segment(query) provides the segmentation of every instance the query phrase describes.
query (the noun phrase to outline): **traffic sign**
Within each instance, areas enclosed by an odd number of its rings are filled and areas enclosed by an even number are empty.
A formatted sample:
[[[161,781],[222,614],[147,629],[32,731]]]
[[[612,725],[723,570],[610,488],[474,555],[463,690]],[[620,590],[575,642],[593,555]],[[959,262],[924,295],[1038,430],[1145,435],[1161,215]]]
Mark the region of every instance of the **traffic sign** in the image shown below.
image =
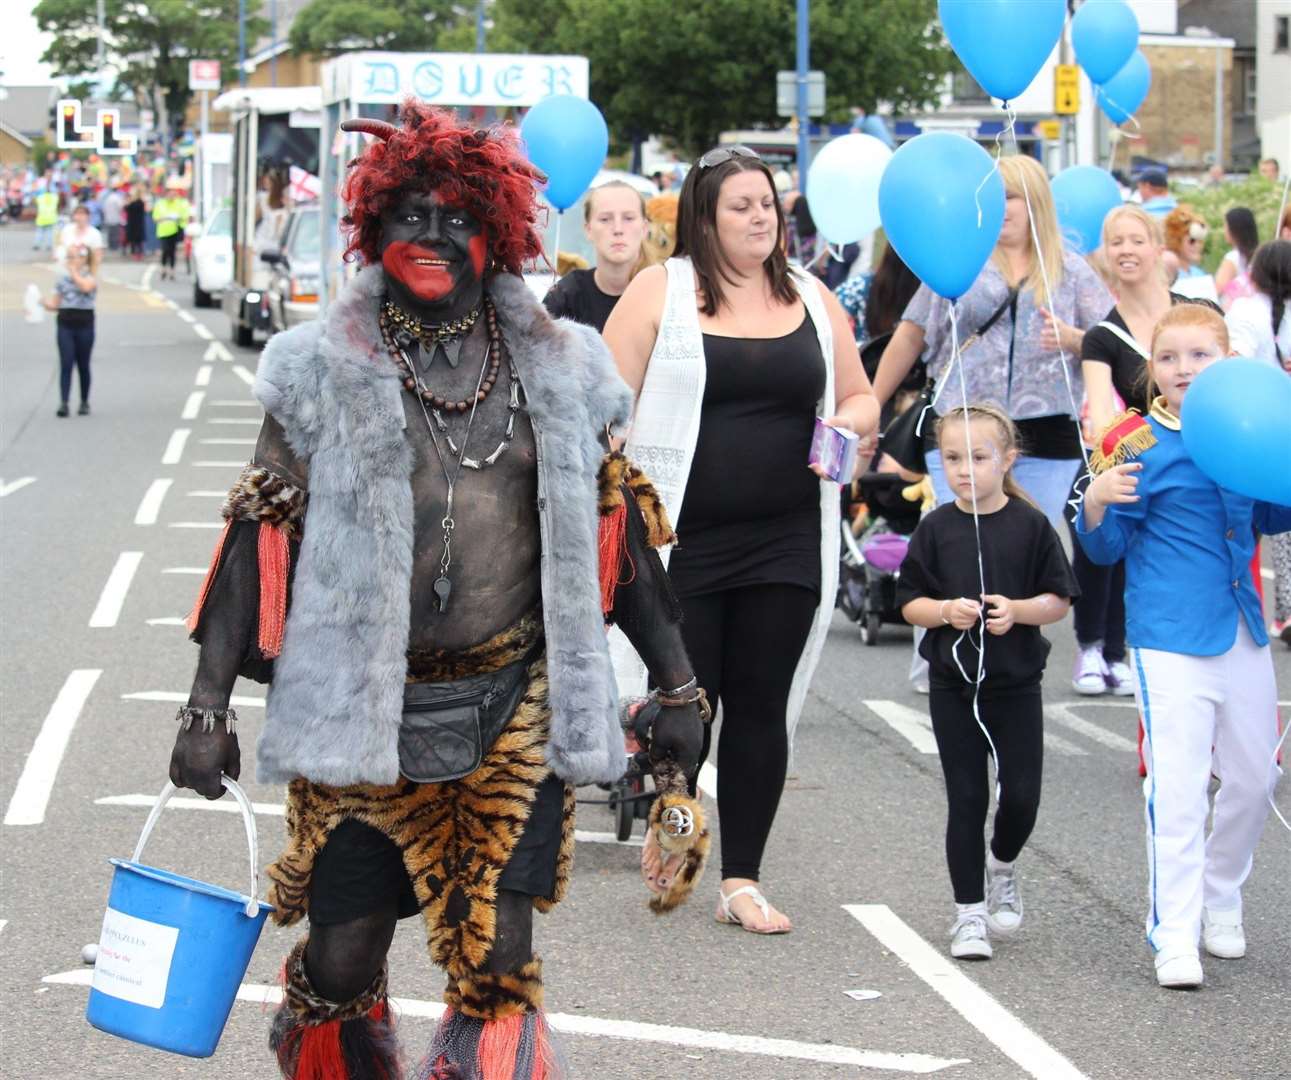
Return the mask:
[[[1038,121],[1035,125],[1036,132],[1044,139],[1050,141],[1056,141],[1060,139],[1062,122],[1059,120],[1050,120]]]
[[[208,60],[194,59],[189,61],[188,68],[189,91],[219,91],[221,87],[221,66],[218,60]]]
[[[791,117],[797,114],[797,75],[795,71],[778,71],[777,76],[777,113],[781,116]],[[808,71],[807,76],[807,116],[822,116],[825,111],[825,76],[823,71]]]
[[[1080,106],[1079,77],[1079,67],[1075,65],[1060,65],[1054,67],[1054,111],[1060,115],[1073,115],[1079,112]]]

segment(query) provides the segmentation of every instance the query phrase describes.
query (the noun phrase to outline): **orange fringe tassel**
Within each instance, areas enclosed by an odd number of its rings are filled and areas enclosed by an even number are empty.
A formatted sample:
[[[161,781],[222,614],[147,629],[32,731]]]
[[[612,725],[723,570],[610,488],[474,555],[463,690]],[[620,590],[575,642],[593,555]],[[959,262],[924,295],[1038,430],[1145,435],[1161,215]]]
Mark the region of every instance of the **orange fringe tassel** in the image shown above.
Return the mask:
[[[598,530],[599,580],[601,603],[603,615],[608,615],[614,607],[614,597],[623,563],[627,556],[626,505],[622,502],[612,510],[600,516]]]
[[[190,633],[194,632],[199,624],[202,610],[221,562],[223,548],[233,522],[227,521],[217,541],[212,558],[197,599],[196,604],[186,620],[186,628]]]
[[[476,1062],[479,1075],[484,1078],[509,1078],[514,1075],[526,1018],[525,1012],[486,1022],[483,1026],[477,1050]],[[546,1024],[540,1015],[536,1020],[536,1033],[538,1044],[535,1049],[533,1071],[525,1080],[549,1080],[546,1062],[551,1056],[546,1036]]]
[[[287,581],[289,565],[289,540],[282,528],[262,522],[259,528],[257,549],[260,593],[258,631],[258,648],[266,659],[276,658],[281,650],[284,634],[287,603]]]

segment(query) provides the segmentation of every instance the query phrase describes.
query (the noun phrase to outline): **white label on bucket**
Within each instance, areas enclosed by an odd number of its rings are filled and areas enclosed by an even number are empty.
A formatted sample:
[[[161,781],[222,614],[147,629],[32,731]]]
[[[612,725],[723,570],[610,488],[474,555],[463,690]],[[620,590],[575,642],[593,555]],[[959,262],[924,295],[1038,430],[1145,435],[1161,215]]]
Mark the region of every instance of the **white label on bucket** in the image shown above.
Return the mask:
[[[164,1003],[172,959],[179,932],[177,928],[140,919],[108,907],[106,911],[91,986],[102,993],[143,1006],[160,1009]]]

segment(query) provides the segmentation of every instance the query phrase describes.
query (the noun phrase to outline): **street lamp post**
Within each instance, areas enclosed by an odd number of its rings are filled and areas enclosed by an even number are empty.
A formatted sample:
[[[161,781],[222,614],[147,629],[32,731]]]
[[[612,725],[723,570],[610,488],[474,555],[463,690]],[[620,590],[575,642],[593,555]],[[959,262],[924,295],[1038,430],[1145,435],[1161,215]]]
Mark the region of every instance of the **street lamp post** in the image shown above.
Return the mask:
[[[798,187],[799,192],[805,192],[809,164],[808,105],[809,36],[809,0],[797,0],[796,92]]]

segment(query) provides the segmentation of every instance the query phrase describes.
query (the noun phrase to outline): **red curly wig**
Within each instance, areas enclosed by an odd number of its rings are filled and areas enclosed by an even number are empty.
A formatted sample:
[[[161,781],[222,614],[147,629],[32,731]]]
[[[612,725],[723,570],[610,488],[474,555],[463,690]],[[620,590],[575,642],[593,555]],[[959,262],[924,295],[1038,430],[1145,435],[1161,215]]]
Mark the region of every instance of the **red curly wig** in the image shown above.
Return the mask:
[[[445,204],[467,210],[482,223],[495,264],[509,273],[520,273],[523,264],[542,255],[541,239],[536,223],[538,204],[535,185],[545,181],[543,174],[526,159],[514,128],[479,129],[459,123],[452,112],[429,106],[409,96],[399,112],[402,125],[385,138],[376,138],[353,162],[340,194],[350,209],[342,221],[350,236],[345,255],[359,254],[368,264],[380,263],[381,214],[404,190],[431,191]]]

